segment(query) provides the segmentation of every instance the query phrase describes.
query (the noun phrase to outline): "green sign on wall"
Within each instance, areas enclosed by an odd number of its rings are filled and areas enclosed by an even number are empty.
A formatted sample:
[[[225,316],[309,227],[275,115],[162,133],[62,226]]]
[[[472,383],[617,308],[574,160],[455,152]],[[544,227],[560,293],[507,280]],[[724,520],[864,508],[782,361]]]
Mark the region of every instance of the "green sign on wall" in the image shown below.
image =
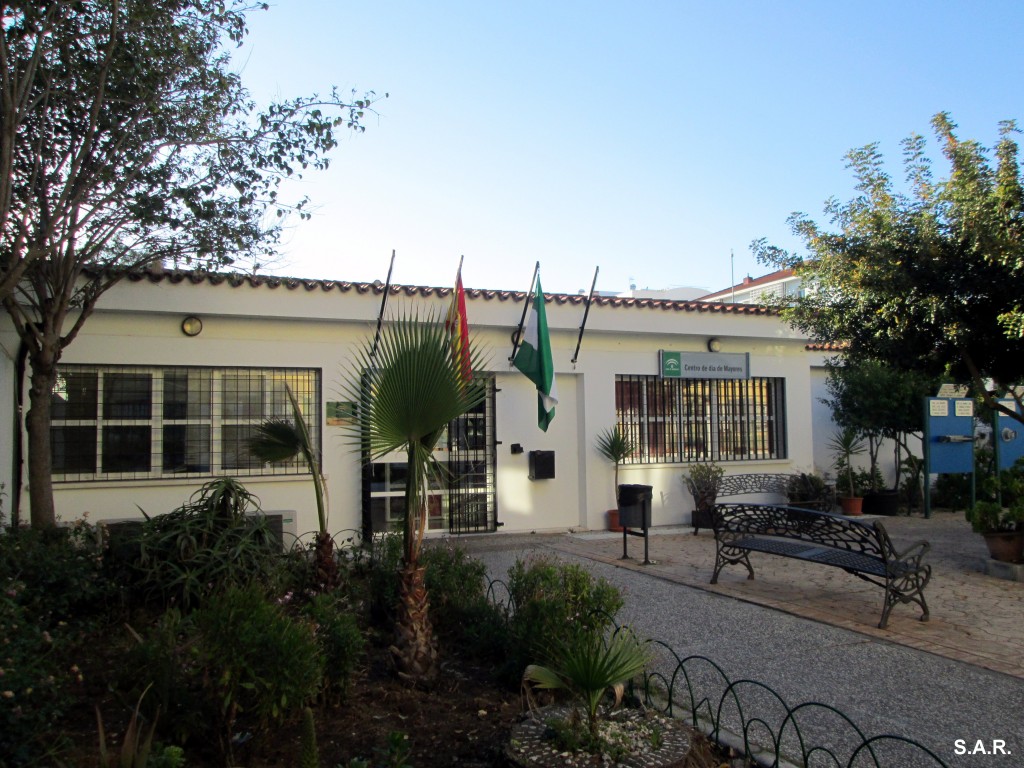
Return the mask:
[[[750,378],[748,353],[714,353],[680,352],[661,350],[659,354],[659,373],[664,378],[715,379],[746,379]]]

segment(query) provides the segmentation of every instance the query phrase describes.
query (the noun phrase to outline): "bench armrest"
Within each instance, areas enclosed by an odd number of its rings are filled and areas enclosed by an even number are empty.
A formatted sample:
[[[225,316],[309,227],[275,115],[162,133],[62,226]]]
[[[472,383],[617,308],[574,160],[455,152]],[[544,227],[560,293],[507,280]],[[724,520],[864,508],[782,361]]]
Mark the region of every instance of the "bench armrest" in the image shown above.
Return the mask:
[[[913,570],[921,570],[923,557],[930,550],[930,543],[922,539],[901,552],[897,552],[893,546],[891,549],[891,559],[896,562],[900,562],[912,567]]]

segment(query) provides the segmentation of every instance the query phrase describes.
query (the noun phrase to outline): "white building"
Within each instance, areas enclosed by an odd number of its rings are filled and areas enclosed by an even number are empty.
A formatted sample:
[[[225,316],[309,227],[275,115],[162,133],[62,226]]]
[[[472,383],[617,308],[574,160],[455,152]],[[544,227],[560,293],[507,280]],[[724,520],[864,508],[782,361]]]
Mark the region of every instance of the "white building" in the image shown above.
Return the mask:
[[[180,505],[207,479],[228,474],[240,478],[268,510],[294,510],[291,526],[297,534],[317,527],[312,485],[302,466],[261,467],[247,454],[245,440],[255,425],[272,416],[289,416],[282,383],[294,386],[321,445],[329,492],[331,531],[380,526],[401,513],[402,466],[385,462],[366,467],[354,449],[343,388],[357,347],[372,335],[381,304],[383,285],[170,272],[132,276],[111,289],[63,357],[53,417],[55,501],[62,520],[89,513],[92,521],[166,512]],[[652,485],[654,525],[689,522],[693,503],[680,478],[689,462],[713,460],[733,472],[827,471],[830,460],[821,447],[831,428],[821,406],[823,358],[773,312],[759,305],[595,296],[577,362],[572,364],[586,297],[549,294],[547,307],[560,399],[554,421],[546,433],[537,428],[535,386],[509,364],[511,337],[524,311],[524,293],[468,289],[467,304],[473,341],[488,351],[492,386],[486,405],[453,428],[441,456],[453,462],[460,486],[438,491],[430,506],[432,531],[522,531],[605,527],[605,511],[614,506],[613,469],[594,449],[598,434],[619,422],[642,447],[636,458],[620,469],[620,482]],[[452,296],[450,288],[392,286],[387,316],[405,309],[445,312]],[[5,513],[19,493],[22,518],[28,520],[27,470],[19,467],[15,440],[0,442],[0,479],[6,483]],[[0,324],[0,398],[7,404],[16,400],[18,340],[8,324]],[[0,408],[0,431],[11,436],[19,430],[15,408]],[[553,478],[531,480],[531,461],[539,474],[553,457]],[[661,361],[682,363],[681,376],[662,376]]]
[[[781,299],[795,300],[803,296],[805,292],[804,280],[791,269],[783,269],[755,278],[746,275],[741,283],[722,290],[700,296],[701,301],[760,304],[770,304]]]

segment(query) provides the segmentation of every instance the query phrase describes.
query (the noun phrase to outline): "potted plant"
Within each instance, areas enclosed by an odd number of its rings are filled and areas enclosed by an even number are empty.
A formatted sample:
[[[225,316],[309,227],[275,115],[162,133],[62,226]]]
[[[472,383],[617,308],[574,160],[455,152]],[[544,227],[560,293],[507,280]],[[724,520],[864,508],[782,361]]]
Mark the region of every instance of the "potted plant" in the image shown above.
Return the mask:
[[[841,493],[838,498],[843,513],[849,515],[858,515],[862,514],[863,497],[859,495],[852,463],[853,457],[864,453],[864,444],[862,439],[855,428],[848,426],[835,431],[829,442],[829,446],[835,454],[833,467],[837,473],[837,484]]]
[[[886,363],[874,360],[842,361],[834,360],[828,364],[828,377],[826,384],[830,397],[824,402],[832,409],[834,422],[841,427],[853,427],[866,444],[869,471],[866,477],[871,483],[861,490],[864,514],[896,515],[899,508],[898,490],[902,457],[911,454],[910,436],[922,436],[924,428],[924,417],[921,404],[924,397],[934,392],[937,385],[933,379],[919,374],[899,371]],[[881,451],[887,444],[892,447],[894,460],[891,486],[881,468]]]
[[[828,487],[823,478],[817,474],[801,472],[790,477],[787,483],[787,497],[790,505],[820,511],[828,511],[833,504],[829,496]]]
[[[597,450],[602,456],[614,464],[614,491],[616,507],[607,511],[607,522],[609,530],[620,531],[618,501],[619,503],[619,466],[635,452],[636,444],[625,435],[617,425],[599,434],[596,443]]]
[[[695,536],[701,527],[708,528],[712,526],[712,513],[721,480],[724,474],[724,469],[711,462],[692,465],[683,476],[684,483],[691,494],[694,502],[693,524]]]
[[[983,536],[992,559],[1004,562],[1020,562],[1024,557],[1024,531],[1021,526],[1024,519],[1024,504],[1019,502],[1010,507],[1004,507],[998,501],[981,500],[974,503],[966,512],[966,517],[975,532]]]

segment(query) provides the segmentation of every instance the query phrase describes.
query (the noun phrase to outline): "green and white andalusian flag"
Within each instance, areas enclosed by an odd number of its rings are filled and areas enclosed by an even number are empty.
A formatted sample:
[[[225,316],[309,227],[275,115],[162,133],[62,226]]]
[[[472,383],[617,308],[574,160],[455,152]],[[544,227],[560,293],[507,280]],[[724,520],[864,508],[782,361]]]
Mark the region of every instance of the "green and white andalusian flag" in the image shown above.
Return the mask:
[[[546,317],[544,297],[538,274],[532,309],[527,319],[523,338],[514,360],[514,365],[536,385],[538,392],[538,425],[545,432],[554,417],[556,406],[558,402],[548,327]]]

